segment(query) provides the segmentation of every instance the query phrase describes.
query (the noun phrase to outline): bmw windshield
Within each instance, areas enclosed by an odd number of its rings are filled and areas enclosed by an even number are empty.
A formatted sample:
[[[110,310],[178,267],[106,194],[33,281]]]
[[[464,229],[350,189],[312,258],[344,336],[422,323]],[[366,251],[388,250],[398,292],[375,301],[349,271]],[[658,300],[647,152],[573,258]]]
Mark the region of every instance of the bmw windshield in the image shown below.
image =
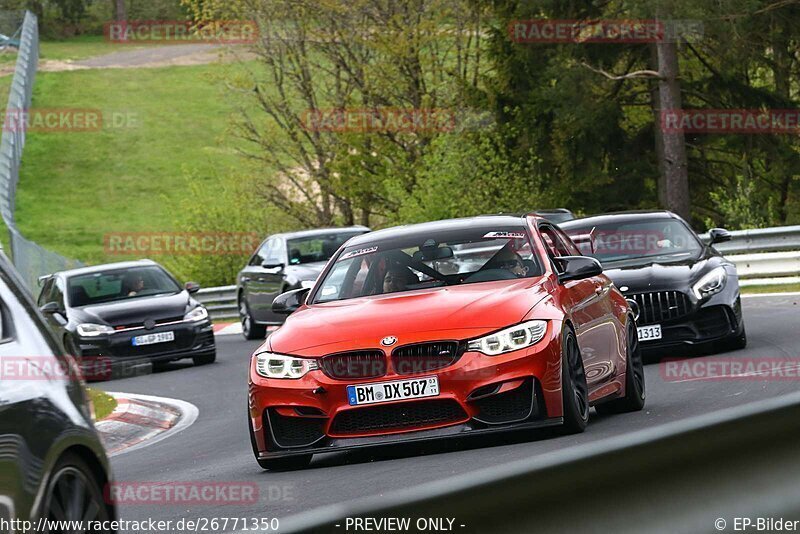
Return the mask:
[[[543,271],[531,245],[526,229],[521,226],[499,228],[486,226],[432,232],[422,235],[418,232],[408,236],[382,240],[362,241],[344,249],[318,286],[312,303],[317,303],[446,286],[541,276]]]

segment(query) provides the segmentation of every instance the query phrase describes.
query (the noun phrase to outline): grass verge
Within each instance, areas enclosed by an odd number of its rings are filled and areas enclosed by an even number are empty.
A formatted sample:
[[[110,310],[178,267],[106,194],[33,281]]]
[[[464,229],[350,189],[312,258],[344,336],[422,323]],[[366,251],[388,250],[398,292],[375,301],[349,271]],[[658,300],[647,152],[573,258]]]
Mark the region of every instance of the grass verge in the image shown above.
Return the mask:
[[[87,392],[90,400],[94,406],[96,420],[99,421],[109,416],[117,406],[117,401],[110,395],[100,390],[92,388],[87,388]]]
[[[780,284],[778,285],[760,285],[741,287],[741,293],[746,294],[771,293],[779,293],[800,292],[800,284]]]
[[[237,103],[213,82],[220,70],[237,66],[212,64],[202,66],[149,69],[90,70],[39,74],[34,94],[34,107],[42,109],[63,108],[100,110],[103,115],[102,129],[90,131],[29,132],[17,201],[17,220],[23,235],[56,252],[91,263],[120,260],[104,252],[104,235],[111,233],[175,231],[176,210],[190,195],[187,186],[187,176],[206,189],[222,188],[242,162],[226,130]]]

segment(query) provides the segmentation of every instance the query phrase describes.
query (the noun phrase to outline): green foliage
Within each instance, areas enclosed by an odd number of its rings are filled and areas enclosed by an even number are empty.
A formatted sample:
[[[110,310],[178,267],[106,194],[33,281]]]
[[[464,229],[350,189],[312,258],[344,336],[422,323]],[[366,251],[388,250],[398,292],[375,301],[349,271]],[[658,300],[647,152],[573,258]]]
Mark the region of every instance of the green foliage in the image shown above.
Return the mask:
[[[731,230],[761,228],[769,226],[771,221],[775,220],[775,212],[774,199],[770,195],[761,193],[757,190],[756,182],[741,175],[737,175],[731,187],[717,188],[709,193],[710,199],[714,204],[726,228]],[[708,228],[718,226],[710,217],[706,222]]]
[[[184,197],[177,207],[174,225],[175,231],[204,235],[225,237],[225,234],[254,234],[256,244],[268,235],[293,228],[278,211],[247,200],[252,197],[251,184],[245,176],[234,180],[221,181],[212,188],[194,172],[189,171],[185,175]],[[198,282],[205,286],[219,286],[232,284],[237,274],[254,250],[255,245],[252,250],[245,250],[240,254],[220,254],[212,253],[165,256],[158,259],[181,280]]]
[[[493,213],[521,213],[552,206],[552,200],[543,191],[542,181],[534,154],[527,159],[513,158],[494,129],[481,132],[468,132],[461,135],[443,135],[434,140],[423,158],[416,186],[409,194],[396,185],[393,189],[394,196],[399,199],[400,207],[392,223],[409,223]]]

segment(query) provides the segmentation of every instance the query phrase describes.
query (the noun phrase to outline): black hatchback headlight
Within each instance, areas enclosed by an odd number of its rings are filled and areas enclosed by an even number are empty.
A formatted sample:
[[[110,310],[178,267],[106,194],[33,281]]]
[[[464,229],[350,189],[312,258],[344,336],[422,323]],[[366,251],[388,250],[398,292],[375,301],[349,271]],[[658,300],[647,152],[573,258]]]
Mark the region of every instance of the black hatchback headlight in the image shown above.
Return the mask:
[[[184,317],[184,321],[191,322],[200,322],[208,318],[208,314],[207,309],[203,306],[199,306],[188,312]]]

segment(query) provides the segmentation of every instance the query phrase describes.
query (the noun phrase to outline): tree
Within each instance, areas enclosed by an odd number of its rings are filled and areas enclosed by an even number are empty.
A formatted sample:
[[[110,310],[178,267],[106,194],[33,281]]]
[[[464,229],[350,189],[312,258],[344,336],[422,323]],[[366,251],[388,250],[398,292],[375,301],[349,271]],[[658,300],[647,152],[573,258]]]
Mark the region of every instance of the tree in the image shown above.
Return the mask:
[[[245,0],[228,4],[186,0],[198,21],[229,17],[257,21],[261,36],[252,50],[258,55],[258,67],[250,70],[248,76],[228,82],[232,90],[252,96],[257,111],[242,110],[234,131],[248,144],[242,153],[258,166],[263,176],[257,189],[260,196],[306,226],[361,223],[368,224],[375,218],[388,219],[401,207],[388,191],[412,192],[416,184],[417,170],[432,140],[444,132],[431,128],[372,127],[392,115],[432,116],[442,109],[451,114],[466,87],[477,83],[480,66],[479,39],[482,10],[459,0],[416,0],[405,2],[371,0],[339,1]],[[330,126],[334,122],[353,118],[366,121],[364,129]]]

